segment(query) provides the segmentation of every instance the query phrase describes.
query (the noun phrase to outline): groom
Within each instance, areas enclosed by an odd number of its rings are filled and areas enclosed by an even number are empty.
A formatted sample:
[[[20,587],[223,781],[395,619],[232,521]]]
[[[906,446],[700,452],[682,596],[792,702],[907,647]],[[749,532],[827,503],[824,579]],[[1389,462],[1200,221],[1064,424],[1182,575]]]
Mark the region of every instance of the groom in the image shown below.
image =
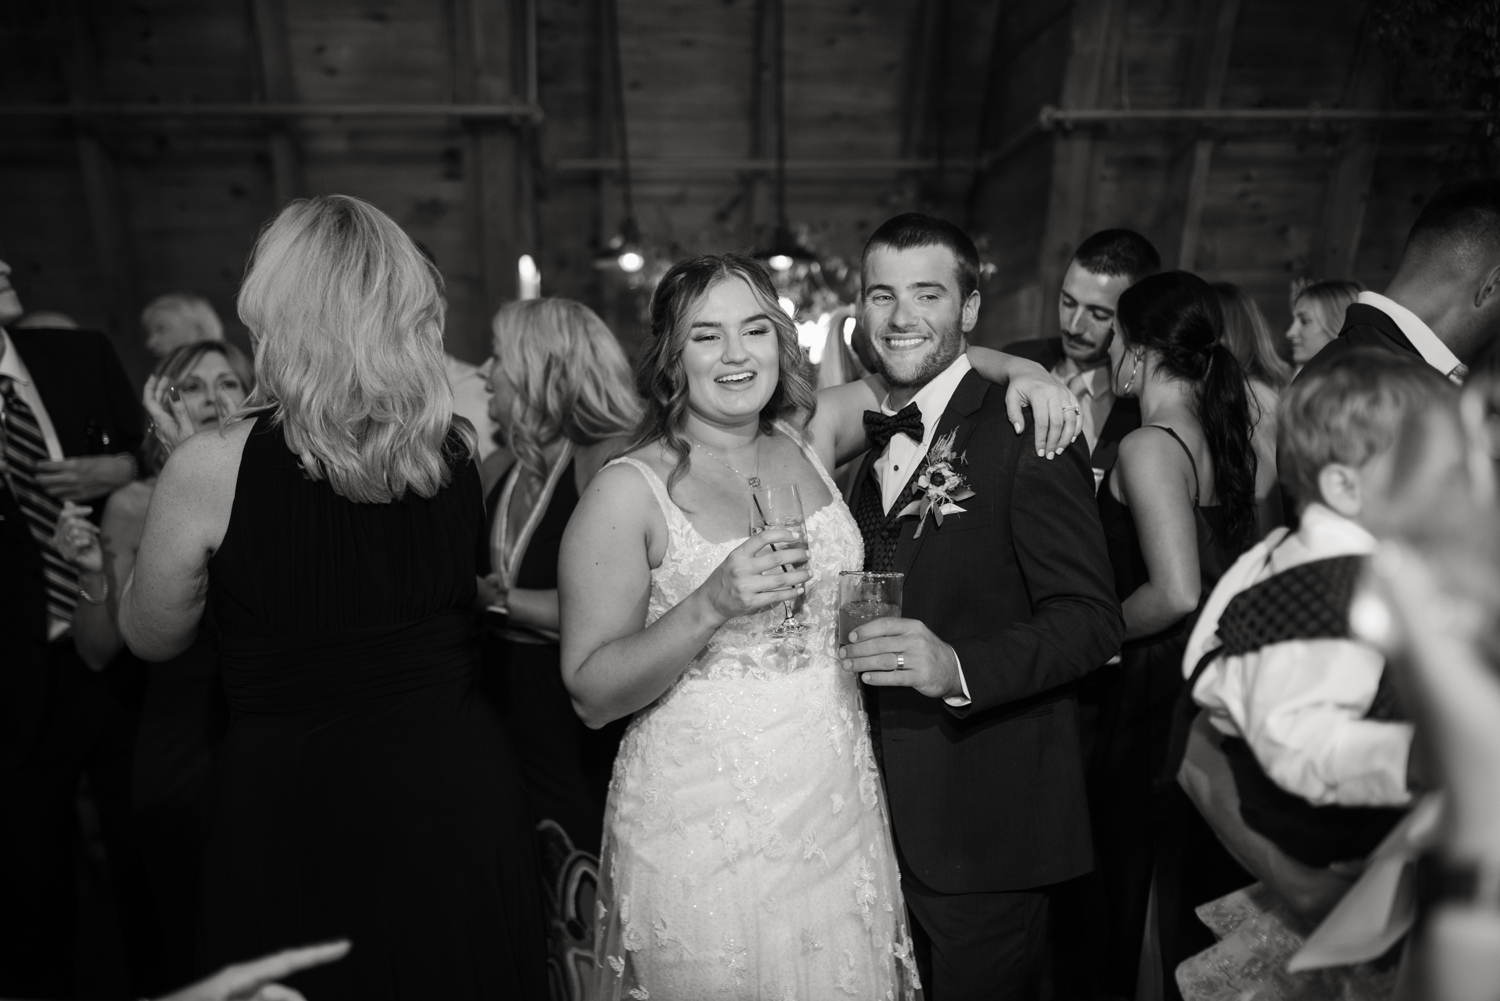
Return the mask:
[[[886,781],[906,900],[929,999],[1037,998],[1047,953],[1048,889],[1091,869],[1091,844],[1072,684],[1116,654],[1124,632],[1085,450],[1078,442],[1049,462],[1007,420],[1003,392],[971,370],[965,351],[980,308],[977,249],[967,235],[947,222],[912,212],[889,220],[869,238],[862,260],[864,319],[890,391],[881,411],[864,415],[870,444],[851,502],[865,540],[867,570],[905,573],[903,617],[877,620],[840,639],[842,663],[868,686],[872,735]]]

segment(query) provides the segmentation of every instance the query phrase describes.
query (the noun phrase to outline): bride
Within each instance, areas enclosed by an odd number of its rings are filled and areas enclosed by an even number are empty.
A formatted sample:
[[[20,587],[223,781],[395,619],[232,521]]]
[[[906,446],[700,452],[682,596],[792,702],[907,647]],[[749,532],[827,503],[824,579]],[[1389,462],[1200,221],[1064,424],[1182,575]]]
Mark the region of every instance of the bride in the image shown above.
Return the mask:
[[[885,805],[856,679],[836,666],[837,574],[863,565],[862,536],[826,470],[864,450],[863,412],[879,402],[871,385],[858,382],[814,394],[805,376],[795,332],[762,265],[729,254],[680,262],[662,280],[651,303],[652,334],[637,375],[646,413],[625,455],[602,469],[580,502],[563,541],[559,567],[563,676],[580,717],[593,728],[634,712],[616,761],[605,818],[596,956],[599,998],[661,999],[718,996],[801,999],[847,996],[911,1000],[920,993]],[[799,542],[794,532],[772,528],[750,537],[752,484],[797,484],[806,512],[806,548],[767,548]],[[786,641],[773,636],[784,600],[802,594],[806,633]],[[1012,379],[1010,397],[1046,398],[1058,415],[1065,403],[1042,378]],[[984,351],[984,374],[1036,376],[1040,367]]]

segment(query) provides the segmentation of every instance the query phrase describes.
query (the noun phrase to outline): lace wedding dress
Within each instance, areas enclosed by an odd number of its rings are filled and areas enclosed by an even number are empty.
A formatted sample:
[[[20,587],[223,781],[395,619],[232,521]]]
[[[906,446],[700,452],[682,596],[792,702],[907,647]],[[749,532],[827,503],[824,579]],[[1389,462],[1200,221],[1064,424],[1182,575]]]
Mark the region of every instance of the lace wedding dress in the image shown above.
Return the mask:
[[[856,680],[837,665],[835,642],[839,570],[860,568],[864,546],[852,516],[815,456],[808,452],[835,499],[806,520],[813,576],[800,615],[807,633],[782,642],[769,633],[784,615],[780,605],[725,623],[669,690],[631,720],[615,763],[605,820],[596,954],[602,999],[750,998],[809,1001],[843,996],[908,1000],[920,996],[885,805]],[[670,538],[662,564],[652,575],[648,624],[691,594],[743,539],[715,544],[702,539],[651,468],[626,458],[649,482],[666,518]]]

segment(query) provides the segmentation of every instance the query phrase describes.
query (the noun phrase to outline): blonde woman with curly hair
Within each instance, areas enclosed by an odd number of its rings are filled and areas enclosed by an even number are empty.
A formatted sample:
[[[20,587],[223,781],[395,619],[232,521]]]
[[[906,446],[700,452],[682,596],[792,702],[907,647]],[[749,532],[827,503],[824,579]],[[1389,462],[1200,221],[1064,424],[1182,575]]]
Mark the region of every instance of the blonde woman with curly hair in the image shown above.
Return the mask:
[[[563,534],[580,496],[632,429],[640,410],[624,352],[606,324],[587,306],[563,298],[519,300],[503,307],[494,317],[489,412],[514,463],[489,494],[488,564],[479,588],[487,613],[485,690],[494,698],[514,742],[536,819],[549,919],[554,982],[566,985],[565,997],[577,997],[578,968],[592,962],[595,914],[575,893],[580,876],[597,883],[602,822],[611,769],[625,721],[594,731],[583,725],[574,712],[560,674],[557,559]]]
[[[255,347],[257,384],[238,420],[184,440],[167,460],[153,495],[133,574],[121,598],[120,629],[132,650],[149,661],[173,657],[191,645],[210,606],[232,719],[216,763],[204,879],[199,965],[210,967],[291,944],[347,936],[355,944],[348,960],[299,975],[291,985],[321,1001],[545,996],[544,939],[529,812],[507,735],[493,707],[473,689],[481,654],[473,613],[484,513],[471,426],[455,418],[442,355],[444,304],[438,274],[390,218],[358,198],[334,195],[293,202],[262,230],[237,301]]]

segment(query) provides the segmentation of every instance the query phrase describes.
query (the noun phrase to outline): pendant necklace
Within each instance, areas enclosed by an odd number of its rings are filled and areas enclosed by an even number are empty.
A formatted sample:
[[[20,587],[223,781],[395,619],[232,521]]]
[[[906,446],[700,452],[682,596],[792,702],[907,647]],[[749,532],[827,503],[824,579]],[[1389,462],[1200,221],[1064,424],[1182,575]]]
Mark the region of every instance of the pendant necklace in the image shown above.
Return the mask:
[[[759,455],[758,442],[756,449],[756,465],[755,469],[756,475],[752,476],[747,476],[723,459],[694,439],[690,439],[693,445],[703,451],[709,456],[729,470],[747,481],[753,490],[761,488],[762,482],[758,475],[759,467]]]

